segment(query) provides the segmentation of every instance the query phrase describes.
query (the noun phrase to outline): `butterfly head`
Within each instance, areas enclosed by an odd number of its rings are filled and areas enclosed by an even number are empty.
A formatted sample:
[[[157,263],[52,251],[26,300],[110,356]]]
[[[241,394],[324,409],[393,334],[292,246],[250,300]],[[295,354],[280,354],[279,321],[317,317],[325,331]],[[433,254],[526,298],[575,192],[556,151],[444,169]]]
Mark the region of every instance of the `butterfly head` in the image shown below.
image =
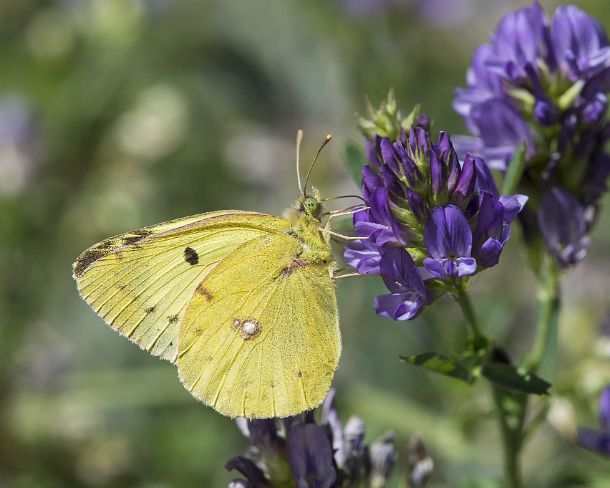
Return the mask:
[[[321,215],[323,211],[323,203],[318,190],[314,188],[313,191],[314,192],[313,196],[309,195],[304,195],[298,200],[299,206],[298,210],[302,213],[306,215],[315,219],[319,220]]]

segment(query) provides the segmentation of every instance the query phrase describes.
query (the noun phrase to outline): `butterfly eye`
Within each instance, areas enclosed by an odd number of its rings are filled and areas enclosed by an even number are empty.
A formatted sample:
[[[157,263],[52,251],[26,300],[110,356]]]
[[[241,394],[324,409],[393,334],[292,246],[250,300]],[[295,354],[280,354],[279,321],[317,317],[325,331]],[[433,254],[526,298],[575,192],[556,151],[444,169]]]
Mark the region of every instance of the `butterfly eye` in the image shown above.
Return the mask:
[[[318,218],[321,212],[321,207],[320,202],[313,198],[308,197],[303,201],[302,208],[303,212],[310,216],[315,217],[313,218]]]

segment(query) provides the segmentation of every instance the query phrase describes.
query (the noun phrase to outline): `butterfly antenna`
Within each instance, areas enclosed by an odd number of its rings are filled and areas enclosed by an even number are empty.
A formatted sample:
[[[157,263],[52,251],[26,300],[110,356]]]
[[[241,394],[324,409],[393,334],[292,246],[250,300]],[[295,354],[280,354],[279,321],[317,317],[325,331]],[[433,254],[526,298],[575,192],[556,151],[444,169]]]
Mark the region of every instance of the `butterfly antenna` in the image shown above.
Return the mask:
[[[328,143],[332,140],[332,135],[327,133],[326,138],[318,150],[314,159],[309,167],[306,175],[305,182],[303,189],[303,193],[306,197],[306,190],[310,174],[314,166],[318,159],[321,152]]]
[[[299,128],[296,135],[296,167],[297,179],[300,193],[304,195],[303,187],[301,186],[300,169],[300,148],[303,137],[303,131]]]
[[[339,196],[331,197],[323,199],[324,202],[340,199],[347,198],[354,198],[362,200],[363,202],[365,201],[364,198],[359,195],[341,195]]]

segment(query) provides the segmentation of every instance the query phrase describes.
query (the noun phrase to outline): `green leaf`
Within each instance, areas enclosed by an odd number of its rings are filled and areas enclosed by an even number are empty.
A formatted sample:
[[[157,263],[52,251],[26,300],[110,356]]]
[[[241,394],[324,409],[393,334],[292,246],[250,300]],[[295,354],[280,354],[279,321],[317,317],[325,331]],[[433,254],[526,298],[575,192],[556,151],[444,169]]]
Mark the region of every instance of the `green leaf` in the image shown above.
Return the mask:
[[[458,379],[470,383],[474,383],[475,377],[470,370],[457,361],[449,358],[438,353],[430,352],[407,357],[401,357],[402,360],[410,364],[428,369],[429,370],[442,375]]]
[[[348,141],[345,147],[345,162],[349,172],[359,186],[361,182],[361,167],[366,164],[367,160],[361,146],[351,141]]]
[[[494,384],[507,389],[528,394],[536,394],[540,395],[547,394],[549,389],[552,385],[538,377],[521,369],[509,364],[496,362],[488,362],[483,366],[482,375]]]
[[[526,145],[524,143],[516,150],[510,163],[503,182],[501,194],[506,195],[510,195],[514,194],[519,184],[523,174],[525,166],[525,161]]]

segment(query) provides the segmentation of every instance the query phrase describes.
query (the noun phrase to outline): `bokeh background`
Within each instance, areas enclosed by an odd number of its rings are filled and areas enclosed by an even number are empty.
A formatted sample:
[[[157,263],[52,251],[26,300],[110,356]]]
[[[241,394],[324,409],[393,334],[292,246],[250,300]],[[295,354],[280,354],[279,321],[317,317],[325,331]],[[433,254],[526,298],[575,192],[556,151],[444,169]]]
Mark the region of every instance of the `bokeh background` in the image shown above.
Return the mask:
[[[180,384],[174,367],[147,354],[105,326],[77,296],[70,265],[83,249],[105,237],[175,217],[221,208],[244,208],[278,214],[295,199],[294,136],[299,127],[305,131],[302,159],[310,160],[327,131],[336,136],[311,178],[325,195],[352,193],[358,189],[344,165],[346,143],[362,141],[355,128],[355,114],[364,112],[365,95],[376,105],[392,86],[404,111],[419,102],[439,127],[459,134],[465,128],[451,107],[454,88],[462,84],[472,51],[492,31],[500,15],[527,2],[503,0],[227,0],[219,1],[122,0],[0,1],[0,485],[9,487],[120,486],[173,487],[223,487],[232,477],[223,464],[246,447],[233,421],[197,403]],[[338,288],[345,351],[336,378],[339,407],[344,420],[355,413],[365,420],[369,439],[391,429],[397,434],[399,465],[391,486],[404,486],[408,439],[415,431],[423,437],[436,464],[432,487],[499,487],[501,452],[485,384],[468,387],[400,363],[397,356],[428,351],[455,352],[465,338],[465,328],[456,305],[443,299],[414,322],[393,322],[376,317],[370,304],[383,287],[372,278],[340,281]],[[610,379],[610,334],[599,327],[610,308],[610,213],[603,211],[589,257],[564,280],[559,363],[548,420],[525,450],[525,472],[531,486],[609,486],[610,463],[572,445],[576,425],[597,425],[595,396]],[[536,287],[520,249],[520,236],[516,232],[499,266],[474,279],[473,294],[487,331],[518,358],[531,341]],[[608,0],[577,1],[610,29]],[[549,12],[557,3],[542,1]]]

